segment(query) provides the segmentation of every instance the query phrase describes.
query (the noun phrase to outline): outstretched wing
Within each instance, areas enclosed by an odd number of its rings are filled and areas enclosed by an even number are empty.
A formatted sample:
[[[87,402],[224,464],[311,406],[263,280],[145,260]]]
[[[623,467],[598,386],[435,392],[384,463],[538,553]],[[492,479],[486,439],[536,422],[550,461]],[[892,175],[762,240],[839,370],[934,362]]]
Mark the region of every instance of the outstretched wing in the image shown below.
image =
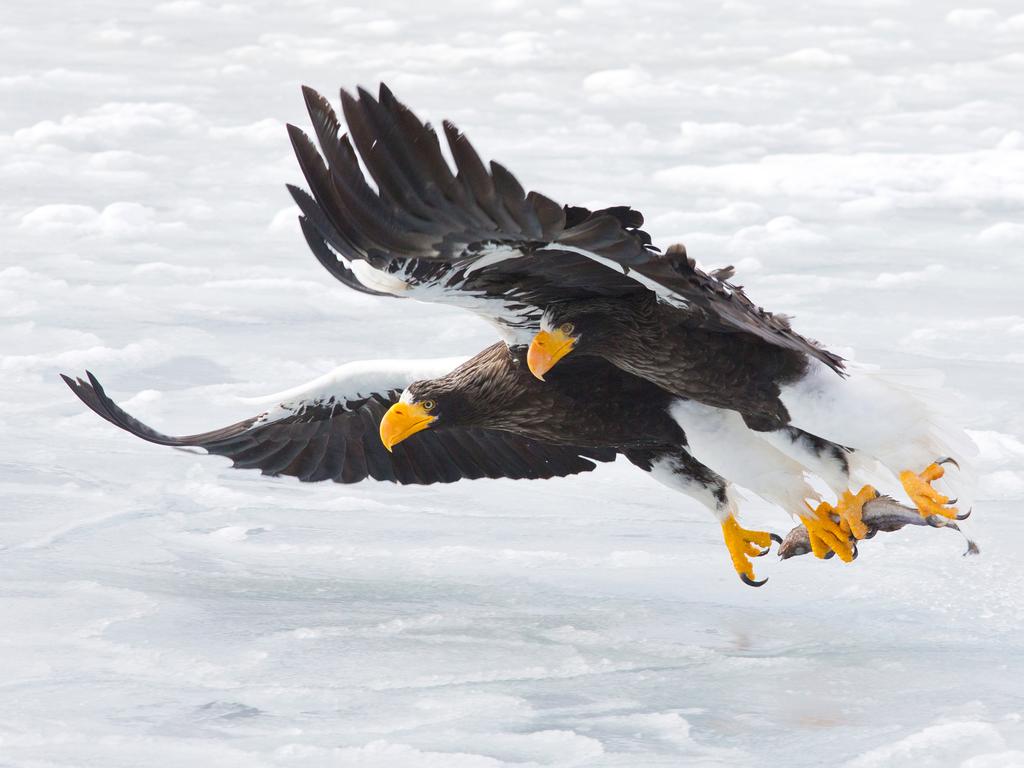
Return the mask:
[[[705,273],[678,251],[662,254],[652,247],[640,213],[624,206],[597,211],[561,206],[537,192],[526,192],[509,170],[495,162],[485,165],[464,134],[447,121],[442,126],[457,172],[453,173],[442,153],[436,132],[412,113],[382,83],[378,99],[359,88],[356,97],[341,91],[342,108],[349,133],[343,136],[339,121],[327,100],[308,87],[303,90],[322,156],[302,130],[289,125],[290,137],[313,197],[295,187],[289,187],[302,213],[302,229],[315,255],[339,280],[358,290],[465,306],[496,323],[510,343],[525,343],[537,329],[543,309],[554,302],[601,296],[624,296],[649,290],[691,314],[694,322],[719,331],[750,333],[774,344],[805,352],[840,370],[841,359],[793,331],[784,317],[761,310],[727,279],[731,272]],[[361,159],[377,189],[370,185],[358,163]]]
[[[266,475],[292,475],[303,481],[331,480],[351,484],[369,478],[408,484],[430,484],[482,478],[536,479],[570,475],[595,469],[594,461],[612,461],[616,451],[583,449],[543,443],[496,430],[453,428],[423,431],[396,446],[390,454],[379,441],[378,426],[385,411],[398,399],[404,386],[416,379],[441,375],[454,366],[455,361],[422,361],[422,366],[352,363],[305,386],[283,393],[274,406],[261,414],[209,432],[185,436],[166,436],[137,420],[114,403],[91,372],[84,378],[61,377],[87,406],[107,421],[149,442],[175,447],[194,446],[232,459],[234,467],[259,469]]]
[[[576,251],[594,252],[609,259],[635,260],[650,249],[650,237],[640,229],[643,219],[639,213],[623,207],[592,211],[582,208],[563,208],[538,192],[525,193],[512,174],[494,161],[487,168],[464,135],[446,121],[444,130],[458,173],[454,175],[442,154],[438,137],[382,85],[379,101],[360,89],[356,98],[342,91],[342,106],[350,134],[342,135],[338,119],[327,100],[309,88],[303,89],[322,155],[302,130],[289,125],[290,136],[312,196],[295,187],[288,186],[302,213],[302,229],[315,256],[337,279],[358,290],[463,306],[496,323],[510,343],[528,343],[548,303],[569,298],[627,295],[642,289],[620,269],[608,269]],[[371,187],[359,165],[360,157],[377,188]]]

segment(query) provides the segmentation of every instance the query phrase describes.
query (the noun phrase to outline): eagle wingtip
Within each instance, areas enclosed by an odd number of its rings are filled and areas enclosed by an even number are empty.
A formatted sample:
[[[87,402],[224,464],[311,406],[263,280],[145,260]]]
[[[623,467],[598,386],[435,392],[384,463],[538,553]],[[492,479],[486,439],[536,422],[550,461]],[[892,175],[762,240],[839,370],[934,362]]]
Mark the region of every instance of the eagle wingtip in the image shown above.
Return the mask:
[[[312,146],[312,143],[308,136],[301,128],[294,124],[290,123],[286,123],[286,130],[293,146],[297,152]]]
[[[353,108],[357,108],[358,104],[356,97],[351,94],[346,88],[340,88],[339,91],[343,111],[347,118]]]
[[[366,101],[374,103],[377,101],[372,94],[365,88],[361,86],[357,86],[356,91],[358,95],[360,101]]]

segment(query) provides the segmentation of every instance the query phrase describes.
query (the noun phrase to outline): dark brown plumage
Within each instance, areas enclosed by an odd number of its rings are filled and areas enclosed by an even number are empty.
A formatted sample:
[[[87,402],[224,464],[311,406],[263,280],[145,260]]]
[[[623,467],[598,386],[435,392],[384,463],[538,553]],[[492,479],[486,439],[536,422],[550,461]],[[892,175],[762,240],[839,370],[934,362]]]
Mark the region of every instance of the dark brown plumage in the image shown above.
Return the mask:
[[[406,389],[413,401],[433,400],[437,403],[431,413],[437,420],[432,429],[479,427],[501,430],[544,442],[620,451],[671,450],[686,444],[684,432],[667,413],[674,397],[658,387],[594,358],[567,361],[547,382],[540,382],[529,373],[522,347],[510,348],[499,341],[446,375],[430,380],[414,382]]]
[[[699,500],[724,518],[734,509],[726,480],[691,456],[684,431],[669,412],[677,399],[661,388],[598,359],[583,357],[566,363],[543,384],[529,372],[523,348],[496,343],[444,376],[411,383],[401,401],[409,405],[430,402],[431,425],[399,444],[414,443],[422,435],[472,427],[495,429],[555,445],[567,444],[593,450],[614,450],[648,473],[661,466],[671,478],[666,484]]]
[[[545,324],[554,328],[571,324],[575,343],[570,357],[593,355],[604,359],[621,369],[654,383],[669,392],[713,406],[739,411],[751,427],[760,431],[785,427],[790,419],[779,397],[780,386],[797,380],[807,370],[808,356],[796,350],[771,344],[752,334],[709,329],[695,320],[690,312],[660,301],[651,293],[634,297],[563,302],[550,305],[545,312]]]

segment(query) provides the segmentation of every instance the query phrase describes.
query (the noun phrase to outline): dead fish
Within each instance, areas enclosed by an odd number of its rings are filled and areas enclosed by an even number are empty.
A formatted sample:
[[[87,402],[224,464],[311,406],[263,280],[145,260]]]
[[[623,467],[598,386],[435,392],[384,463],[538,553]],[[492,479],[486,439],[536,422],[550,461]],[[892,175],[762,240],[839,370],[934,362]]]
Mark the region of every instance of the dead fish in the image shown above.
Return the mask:
[[[863,521],[868,528],[867,538],[871,538],[880,531],[885,532],[897,531],[908,525],[925,526],[950,529],[959,532],[967,540],[967,549],[963,555],[974,555],[979,553],[978,545],[965,535],[955,522],[938,515],[922,517],[916,509],[901,504],[889,496],[882,495],[864,504],[862,512]],[[807,529],[802,525],[798,525],[789,532],[778,549],[779,558],[784,559],[804,555],[812,552]],[[957,519],[966,519],[969,512]],[[838,523],[838,517],[833,517]]]

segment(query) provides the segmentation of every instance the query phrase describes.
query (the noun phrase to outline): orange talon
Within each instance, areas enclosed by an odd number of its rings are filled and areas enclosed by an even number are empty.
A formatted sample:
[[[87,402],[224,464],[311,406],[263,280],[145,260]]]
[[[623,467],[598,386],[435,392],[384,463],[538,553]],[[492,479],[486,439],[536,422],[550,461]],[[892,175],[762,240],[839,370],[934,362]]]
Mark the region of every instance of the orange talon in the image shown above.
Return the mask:
[[[926,518],[935,515],[950,519],[957,519],[958,509],[954,506],[948,506],[951,502],[950,498],[946,496],[931,486],[931,482],[944,477],[945,471],[940,462],[936,462],[931,464],[919,473],[908,470],[901,472],[899,476],[901,482],[908,495],[917,507],[921,515]]]
[[[835,512],[839,516],[842,529],[849,532],[854,538],[859,540],[867,537],[869,530],[863,522],[862,512],[864,504],[878,497],[876,489],[869,485],[865,485],[855,494],[848,490],[843,492],[838,500]]]
[[[741,527],[735,517],[731,515],[722,522],[723,536],[734,568],[743,582],[751,586],[761,586],[765,580],[759,582],[754,580],[754,570],[749,558],[761,556],[767,552],[773,540],[778,538],[767,532],[748,530]]]
[[[844,562],[851,562],[856,558],[855,550],[848,533],[832,518],[836,512],[832,505],[826,502],[821,502],[816,509],[807,504],[810,515],[800,515],[801,520],[808,531],[812,553],[820,559],[827,559],[832,552]]]

